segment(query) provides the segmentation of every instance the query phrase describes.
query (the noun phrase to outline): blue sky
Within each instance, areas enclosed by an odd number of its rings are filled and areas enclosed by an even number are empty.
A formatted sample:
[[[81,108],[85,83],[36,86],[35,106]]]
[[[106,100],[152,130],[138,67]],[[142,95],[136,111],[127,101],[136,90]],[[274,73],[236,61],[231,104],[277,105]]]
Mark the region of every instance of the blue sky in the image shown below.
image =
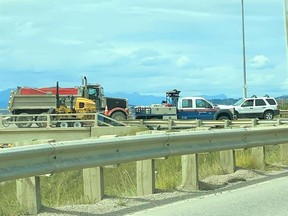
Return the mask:
[[[106,92],[117,92],[164,95],[165,91],[176,88],[181,90],[183,96],[224,94],[229,97],[241,97],[243,93],[242,34],[241,13],[241,0],[219,0],[215,1],[207,0],[148,0],[142,1],[132,0],[0,0],[0,60],[1,82],[0,90],[22,86],[42,87],[53,86],[58,80],[61,86],[75,86],[81,84],[81,77],[86,75],[91,83],[95,82],[100,83],[104,86]],[[286,54],[286,42],[284,24],[284,0],[244,0],[245,8],[245,23],[247,78],[247,94],[279,96],[288,93]]]

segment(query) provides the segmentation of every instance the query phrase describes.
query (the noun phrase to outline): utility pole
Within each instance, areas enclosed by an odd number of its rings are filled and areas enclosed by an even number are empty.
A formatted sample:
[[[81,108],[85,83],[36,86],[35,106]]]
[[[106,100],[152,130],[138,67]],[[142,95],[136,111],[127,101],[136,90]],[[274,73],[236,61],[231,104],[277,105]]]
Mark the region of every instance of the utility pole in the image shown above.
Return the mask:
[[[284,20],[285,18],[284,22],[285,26],[285,30],[286,46],[286,56],[288,53],[288,0],[284,0]],[[286,58],[287,60],[287,57]]]
[[[245,45],[245,30],[244,13],[244,3],[243,1],[245,0],[241,0],[242,12],[242,36],[243,52],[243,97],[245,98],[247,97],[247,93],[246,76],[246,62]],[[284,0],[286,1],[288,0]]]

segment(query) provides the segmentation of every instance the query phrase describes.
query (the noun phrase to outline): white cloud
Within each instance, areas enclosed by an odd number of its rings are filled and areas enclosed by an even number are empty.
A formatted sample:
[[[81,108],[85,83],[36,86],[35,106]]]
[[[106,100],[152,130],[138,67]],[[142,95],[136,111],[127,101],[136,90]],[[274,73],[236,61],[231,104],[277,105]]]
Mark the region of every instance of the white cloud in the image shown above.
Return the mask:
[[[182,68],[184,68],[190,65],[191,61],[190,60],[187,56],[180,56],[182,57],[178,58],[176,65],[177,63],[177,67]]]
[[[271,67],[273,65],[270,62],[269,58],[263,55],[257,55],[252,58],[250,62],[250,66],[255,69],[259,69],[259,70]]]

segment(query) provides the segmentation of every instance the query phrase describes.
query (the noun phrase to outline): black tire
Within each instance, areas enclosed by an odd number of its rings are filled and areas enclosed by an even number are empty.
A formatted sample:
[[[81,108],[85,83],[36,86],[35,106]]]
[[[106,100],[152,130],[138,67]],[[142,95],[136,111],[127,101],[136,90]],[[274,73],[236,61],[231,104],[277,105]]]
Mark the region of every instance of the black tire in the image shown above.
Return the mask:
[[[47,115],[46,117],[47,113],[40,113],[42,114],[37,117],[37,121],[45,121],[47,122]],[[38,122],[35,124],[39,127],[43,127],[41,128],[47,127],[47,123],[44,122],[39,122],[38,124]]]
[[[59,127],[61,128],[65,128],[69,127],[69,124],[66,122],[60,122]]]
[[[15,124],[20,128],[27,128],[31,127],[33,119],[33,117],[26,113],[21,113],[20,115],[16,117],[16,122],[19,122],[17,123]],[[23,123],[18,123],[22,121],[23,121]]]
[[[274,114],[273,111],[266,111],[265,113],[264,111],[263,118],[263,119],[270,120],[272,120],[274,118]]]
[[[10,118],[4,118],[3,117],[2,122],[3,127],[8,127],[10,124]]]
[[[73,123],[73,127],[74,127],[78,128],[83,127],[83,123],[78,121]]]
[[[127,117],[124,113],[120,111],[118,111],[114,112],[111,116],[111,118],[112,118],[118,121],[126,120],[127,118]]]
[[[228,116],[223,115],[223,116],[218,117],[217,121],[218,120],[230,120]]]

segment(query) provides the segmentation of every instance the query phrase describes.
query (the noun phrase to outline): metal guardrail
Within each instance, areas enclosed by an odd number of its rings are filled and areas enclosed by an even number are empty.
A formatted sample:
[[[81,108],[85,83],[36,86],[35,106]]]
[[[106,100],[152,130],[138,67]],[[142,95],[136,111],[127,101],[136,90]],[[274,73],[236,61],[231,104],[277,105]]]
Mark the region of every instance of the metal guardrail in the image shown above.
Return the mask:
[[[140,125],[144,125],[148,127],[149,129],[158,130],[171,130],[195,128],[199,127],[220,128],[235,128],[244,127],[265,126],[270,126],[275,125],[288,124],[288,120],[283,119],[265,120],[254,119],[250,119],[226,120],[221,120],[223,121],[217,120],[176,120],[172,119],[166,120],[146,120],[142,119],[140,120],[127,120],[122,122],[126,124],[127,125],[131,125],[135,126]]]
[[[288,116],[288,110],[280,110],[280,112],[279,116],[281,117]]]
[[[70,123],[72,127],[89,127],[97,125],[98,126],[128,126],[126,125],[135,126],[147,126],[149,129],[156,130],[156,129],[161,130],[186,129],[200,127],[207,127],[222,128],[229,127],[231,128],[244,126],[267,125],[274,125],[287,124],[288,120],[282,119],[267,120],[249,119],[240,119],[231,121],[229,120],[224,121],[214,120],[176,120],[172,119],[164,120],[143,120],[145,119],[137,120],[133,119],[121,121],[117,121],[101,114],[93,114],[93,119],[81,120],[52,120],[57,115],[50,115],[33,115],[34,119],[29,121],[17,121],[14,119],[19,116],[24,117],[27,115],[0,115],[0,129],[10,127],[14,125],[15,128],[18,123],[20,125],[20,128],[26,128],[25,126],[21,126],[23,124],[28,124],[28,122],[32,123],[32,125],[28,127],[38,128],[42,128],[59,127],[61,122]],[[73,126],[74,121],[82,124],[77,124]],[[38,116],[41,116],[42,120],[37,119]],[[92,115],[88,113],[82,115]],[[57,114],[58,118],[62,114]],[[31,114],[26,116],[31,117]],[[68,116],[66,114],[62,116]]]
[[[116,164],[133,161],[180,155],[236,149],[288,143],[288,126],[277,126],[279,127],[255,128],[246,128],[230,129],[172,133],[130,136],[111,138],[103,138],[84,140],[50,143],[1,149],[0,154],[0,182],[9,180],[34,176],[71,170]]]
[[[47,115],[40,114],[26,115],[22,115],[0,114],[0,128],[7,127],[13,125],[29,123],[24,119],[27,118],[33,119],[29,121],[38,127],[54,127],[57,123],[59,124],[62,122],[80,122],[83,124],[80,126],[92,126],[96,125],[100,126],[139,125],[145,125],[151,129],[160,129],[165,130],[192,128],[203,126],[213,127],[217,127],[222,128],[226,126],[235,127],[254,124],[253,121],[256,121],[256,124],[262,125],[266,125],[287,124],[288,120],[282,119],[267,120],[249,119],[240,119],[227,122],[223,121],[203,120],[177,120],[173,119],[163,120],[147,120],[143,119],[139,120],[131,119],[123,121],[117,121],[99,113],[82,113],[79,115],[94,116],[90,119],[74,120],[59,120],[59,116],[74,116],[80,114],[45,114]],[[279,118],[283,118],[284,116],[288,116],[288,110],[280,110]],[[20,121],[15,121],[19,116],[25,118]],[[75,126],[79,127],[80,123]]]

